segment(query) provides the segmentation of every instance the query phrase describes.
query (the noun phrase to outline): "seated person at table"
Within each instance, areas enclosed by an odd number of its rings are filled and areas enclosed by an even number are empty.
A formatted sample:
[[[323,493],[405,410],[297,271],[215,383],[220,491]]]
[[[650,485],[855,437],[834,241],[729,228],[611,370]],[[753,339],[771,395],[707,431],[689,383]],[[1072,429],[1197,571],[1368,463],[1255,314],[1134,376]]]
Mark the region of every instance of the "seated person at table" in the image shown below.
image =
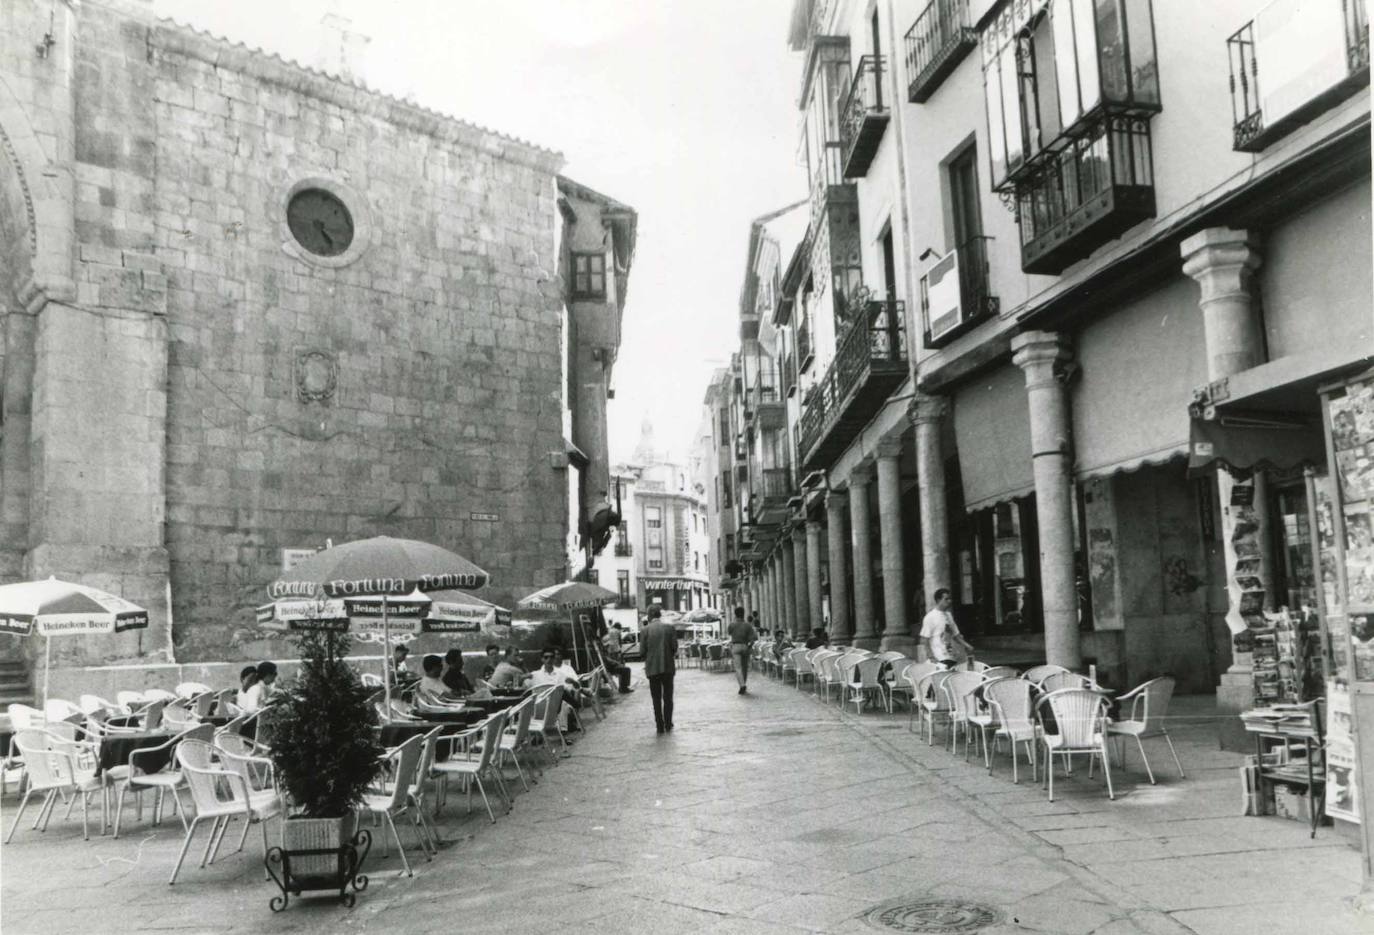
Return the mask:
[[[276,679],[278,670],[275,664],[269,661],[263,661],[254,668],[256,679],[246,690],[241,690],[237,696],[238,707],[245,713],[252,713],[260,711],[269,703],[273,684]],[[246,681],[246,667],[242,675]]]
[[[805,647],[808,649],[815,649],[824,647],[829,645],[829,641],[828,636],[824,628],[817,627],[813,629],[811,636],[806,640]]]
[[[464,663],[462,651],[456,648],[452,648],[446,652],[443,661],[444,668],[441,678],[449,694],[456,697],[462,697],[472,694],[475,690],[473,685],[464,672],[463,667]]]
[[[408,669],[406,660],[409,654],[408,646],[398,643],[393,649],[393,657],[391,671],[394,685],[404,685],[416,681],[418,677]]]
[[[484,680],[490,680],[501,660],[501,648],[496,644],[488,644],[485,648],[485,653],[486,657],[483,669],[480,677]]]
[[[416,689],[415,697],[417,701],[432,704],[444,704],[448,690],[441,677],[443,666],[443,658],[435,654],[426,654],[422,660],[423,675]]]
[[[530,675],[532,687],[560,685],[564,686],[563,705],[559,713],[559,722],[566,727],[570,716],[575,717],[575,712],[581,705],[581,685],[574,672],[570,678],[571,667],[559,666],[560,656],[558,649],[550,648],[543,651],[541,658],[542,665]]]
[[[621,624],[615,622],[607,631],[603,639],[603,662],[607,673],[618,677],[619,685],[619,693],[624,694],[632,692],[630,682],[632,674],[630,669],[623,663],[621,641],[623,629]]]
[[[495,667],[492,675],[487,681],[491,688],[520,688],[529,683],[530,677],[514,660],[513,655],[508,654],[506,658],[502,659]]]
[[[780,664],[783,655],[788,651],[794,648],[794,644],[789,640],[784,630],[780,629],[775,629],[774,636],[773,653],[776,661]]]

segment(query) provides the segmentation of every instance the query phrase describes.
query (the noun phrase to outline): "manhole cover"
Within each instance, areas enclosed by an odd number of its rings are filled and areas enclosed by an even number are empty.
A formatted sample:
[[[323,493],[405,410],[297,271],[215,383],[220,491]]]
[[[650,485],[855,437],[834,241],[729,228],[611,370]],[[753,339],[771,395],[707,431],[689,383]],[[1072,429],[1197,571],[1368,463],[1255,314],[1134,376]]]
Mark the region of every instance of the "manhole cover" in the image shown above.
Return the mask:
[[[949,899],[907,899],[882,904],[865,913],[865,920],[876,928],[918,933],[972,933],[1002,921],[1002,914],[990,906]]]

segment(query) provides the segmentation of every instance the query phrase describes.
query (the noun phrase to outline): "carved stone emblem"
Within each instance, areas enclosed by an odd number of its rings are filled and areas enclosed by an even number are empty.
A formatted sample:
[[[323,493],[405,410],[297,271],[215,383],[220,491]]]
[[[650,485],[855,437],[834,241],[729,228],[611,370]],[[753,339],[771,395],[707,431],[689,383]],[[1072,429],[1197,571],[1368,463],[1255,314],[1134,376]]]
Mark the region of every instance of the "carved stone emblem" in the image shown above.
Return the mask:
[[[318,349],[297,349],[294,364],[294,374],[297,399],[303,402],[326,402],[334,396],[337,386],[337,360],[332,353]]]

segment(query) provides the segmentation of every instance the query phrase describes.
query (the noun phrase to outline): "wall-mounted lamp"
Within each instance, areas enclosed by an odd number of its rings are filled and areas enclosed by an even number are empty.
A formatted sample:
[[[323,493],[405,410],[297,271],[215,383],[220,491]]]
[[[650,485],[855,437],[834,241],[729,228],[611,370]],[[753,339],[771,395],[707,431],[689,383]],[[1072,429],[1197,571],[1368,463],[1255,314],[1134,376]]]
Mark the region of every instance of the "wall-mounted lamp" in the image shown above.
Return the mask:
[[[918,257],[918,261],[923,262],[932,256],[937,255],[937,251],[932,248],[927,247]]]

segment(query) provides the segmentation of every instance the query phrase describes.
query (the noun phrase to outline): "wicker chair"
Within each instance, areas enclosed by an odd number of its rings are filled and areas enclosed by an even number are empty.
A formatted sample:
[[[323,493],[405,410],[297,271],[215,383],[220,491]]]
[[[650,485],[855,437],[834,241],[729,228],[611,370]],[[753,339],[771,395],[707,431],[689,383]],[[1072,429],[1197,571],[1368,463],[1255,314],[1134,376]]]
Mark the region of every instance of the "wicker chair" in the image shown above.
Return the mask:
[[[169,882],[175,883],[196,830],[202,821],[211,821],[211,834],[200,864],[201,868],[213,861],[228,825],[235,818],[245,819],[245,831],[240,843],[241,851],[249,827],[256,823],[261,827],[265,862],[268,845],[266,822],[282,814],[282,803],[275,791],[252,792],[240,772],[213,766],[214,749],[211,744],[196,740],[185,740],[177,746],[176,759],[181,772],[185,778],[197,811],[191,821]]]
[[[965,738],[965,758],[968,758],[970,742],[974,725],[970,718],[979,711],[974,693],[983,683],[982,673],[956,669],[943,683],[943,689],[946,695],[951,727],[949,740],[951,752],[957,754],[958,740],[961,728]]]
[[[1043,665],[1033,666],[1022,673],[1021,677],[1034,684],[1038,684],[1047,676],[1057,672],[1066,672],[1071,671],[1062,666],[1050,664],[1041,664]]]
[[[1004,738],[1008,740],[1012,757],[1013,783],[1019,783],[1017,748],[1018,743],[1025,744],[1033,772],[1033,781],[1038,775],[1038,758],[1036,749],[1039,732],[1033,716],[1033,686],[1023,678],[1002,678],[984,684],[984,696],[993,712],[995,720],[995,731],[993,737],[993,754],[995,754],[998,739]],[[987,772],[992,773],[992,755],[986,759]]]
[[[39,728],[17,730],[12,739],[13,747],[23,759],[27,776],[25,792],[5,840],[7,844],[11,840],[29,800],[35,792],[43,793],[43,803],[33,825],[34,830],[45,830],[59,796],[75,795],[81,799],[83,839],[89,840],[88,813],[90,796],[99,791],[102,795],[101,826],[102,834],[107,824],[107,786],[103,778],[96,775],[95,749],[88,744],[64,738]]]
[[[1129,717],[1107,724],[1107,735],[1120,739],[1118,760],[1123,769],[1125,764],[1126,738],[1133,737],[1136,741],[1151,784],[1156,782],[1143,746],[1143,739],[1154,737],[1163,737],[1167,743],[1181,778],[1186,778],[1175,748],[1166,728],[1166,722],[1169,703],[1175,686],[1175,679],[1166,676],[1147,681],[1119,698],[1123,711],[1127,701],[1131,702]]]
[[[1037,703],[1037,713],[1046,756],[1048,793],[1049,801],[1053,801],[1054,755],[1063,756],[1068,771],[1073,755],[1089,756],[1089,775],[1091,779],[1094,760],[1101,759],[1110,799],[1115,799],[1106,744],[1106,726],[1108,701],[1102,694],[1088,689],[1068,688],[1046,694]],[[1054,715],[1056,732],[1050,733],[1044,722],[1043,710],[1047,706]]]
[[[500,710],[472,729],[439,738],[439,745],[448,744],[453,750],[445,761],[434,763],[434,770],[439,775],[441,784],[438,809],[446,799],[448,777],[453,776],[462,777],[467,784],[469,813],[471,809],[471,783],[475,782],[482,797],[492,824],[496,821],[483,781],[484,777],[495,782],[498,792],[506,802],[509,812],[509,801],[505,796],[503,780],[495,764],[507,713]],[[547,697],[551,699],[556,696],[562,700],[557,686]]]
[[[922,724],[926,725],[928,745],[932,745],[936,719],[943,715],[948,724],[950,717],[948,697],[944,689],[944,683],[954,672],[938,669],[921,677],[916,685],[915,697]]]
[[[383,760],[393,763],[388,781],[365,795],[357,811],[359,819],[369,814],[383,817],[399,851],[404,875],[414,876],[394,819],[414,808],[410,790],[417,780],[424,746],[424,737],[418,735],[410,738],[384,755]],[[417,824],[417,835],[427,859],[432,859],[423,833]]]

